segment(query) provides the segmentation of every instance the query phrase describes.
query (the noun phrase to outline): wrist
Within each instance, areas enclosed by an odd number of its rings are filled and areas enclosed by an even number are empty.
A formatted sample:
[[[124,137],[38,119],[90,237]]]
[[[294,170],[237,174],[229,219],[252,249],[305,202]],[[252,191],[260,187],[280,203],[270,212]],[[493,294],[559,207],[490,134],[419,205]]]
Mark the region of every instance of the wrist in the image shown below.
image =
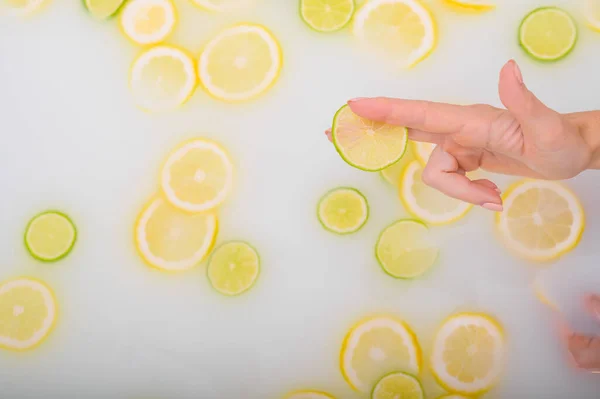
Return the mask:
[[[587,169],[600,169],[600,111],[590,111],[588,112],[583,112],[572,114],[573,120],[577,126],[582,137],[589,148],[591,153],[591,158],[589,163]]]

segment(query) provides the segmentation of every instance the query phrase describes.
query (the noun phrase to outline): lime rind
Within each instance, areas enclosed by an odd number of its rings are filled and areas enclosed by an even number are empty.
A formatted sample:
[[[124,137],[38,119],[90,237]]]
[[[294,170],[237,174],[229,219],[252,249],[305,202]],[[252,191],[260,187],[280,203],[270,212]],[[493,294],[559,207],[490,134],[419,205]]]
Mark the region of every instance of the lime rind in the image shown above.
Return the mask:
[[[367,168],[363,166],[360,166],[351,161],[346,155],[342,149],[338,141],[337,134],[337,129],[339,116],[349,107],[346,103],[336,112],[333,119],[332,128],[332,141],[336,150],[340,156],[345,162],[354,167],[361,170],[369,172],[378,172],[392,165],[401,160],[406,153],[408,145],[408,129],[404,128],[404,142],[403,151],[395,158],[391,160],[386,163],[375,168]]]
[[[330,190],[322,196],[317,205],[317,216],[320,223],[325,230],[340,235],[346,235],[355,233],[361,229],[367,222],[370,214],[370,210],[368,202],[365,196],[358,190],[354,188],[342,186]],[[365,214],[359,224],[348,230],[343,230],[337,229],[329,225],[323,218],[321,214],[321,208],[330,197],[331,195],[342,191],[346,191],[356,195],[356,197],[360,199],[364,206]]]
[[[250,290],[256,284],[261,272],[261,258],[256,248],[247,242],[242,240],[231,240],[223,243],[214,249],[208,260],[207,267],[207,277],[211,286],[218,292],[226,296],[233,297],[238,296]],[[213,261],[216,254],[226,246],[235,245],[243,246],[252,252],[256,258],[256,272],[249,284],[241,290],[235,292],[231,292],[224,290],[217,286],[211,277],[211,270],[214,265]]]
[[[370,395],[371,399],[377,399],[376,395],[376,391],[381,383],[386,379],[392,376],[399,375],[405,377],[414,381],[419,388],[421,393],[421,398],[425,398],[423,386],[420,380],[415,376],[409,373],[398,371],[394,371],[385,375],[374,385]]]
[[[299,13],[302,20],[309,28],[317,32],[322,33],[331,33],[339,31],[347,27],[351,22],[354,14],[357,8],[355,0],[348,0],[348,4],[351,4],[351,9],[349,14],[343,22],[333,27],[328,29],[324,29],[320,28],[313,23],[311,23],[305,14],[305,7],[307,0],[299,0]]]
[[[574,19],[569,13],[562,9],[557,7],[538,7],[526,15],[523,19],[518,30],[518,39],[519,45],[529,56],[538,61],[545,62],[555,62],[563,59],[573,51],[577,43],[579,34],[577,25]],[[560,13],[567,17],[570,22],[574,32],[574,35],[570,46],[561,53],[551,57],[538,54],[525,44],[523,39],[524,29],[531,18],[536,14],[543,12],[548,12],[551,11]]]
[[[75,224],[69,216],[62,212],[54,210],[48,210],[35,215],[29,222],[25,230],[24,241],[25,246],[29,254],[34,258],[40,261],[48,263],[56,262],[67,257],[72,250],[78,238],[77,230]],[[40,218],[47,215],[56,215],[66,220],[72,229],[72,237],[69,246],[65,250],[53,257],[48,257],[41,255],[32,249],[28,238],[29,236],[30,230],[34,223]]]
[[[83,3],[87,11],[95,18],[101,20],[107,20],[112,18],[116,16],[122,8],[126,2],[126,0],[95,0],[97,2],[101,2],[110,5],[99,8],[95,7],[91,4],[94,0],[83,0]]]

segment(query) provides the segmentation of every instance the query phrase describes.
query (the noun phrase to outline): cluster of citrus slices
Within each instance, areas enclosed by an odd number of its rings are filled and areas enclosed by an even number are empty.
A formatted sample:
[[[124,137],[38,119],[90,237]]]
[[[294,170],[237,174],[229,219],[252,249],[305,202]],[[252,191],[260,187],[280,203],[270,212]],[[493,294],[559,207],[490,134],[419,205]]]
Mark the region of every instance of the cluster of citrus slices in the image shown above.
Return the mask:
[[[259,273],[259,258],[255,249],[245,242],[235,241],[224,243],[213,251],[218,231],[218,209],[226,201],[233,187],[234,166],[228,153],[219,143],[203,138],[198,138],[180,144],[165,160],[160,175],[160,191],[150,199],[139,215],[135,227],[135,240],[138,251],[148,265],[161,270],[171,272],[186,271],[196,266],[212,254],[208,262],[207,271],[209,281],[216,290],[227,295],[237,295],[249,289],[254,283]]]
[[[407,322],[391,315],[381,315],[362,320],[349,330],[343,341],[340,354],[340,365],[342,374],[349,385],[357,392],[370,393],[372,399],[394,398],[398,397],[416,399],[425,398],[421,381],[424,370],[421,347],[415,333]],[[433,349],[428,363],[428,367],[442,387],[453,395],[479,395],[491,389],[497,382],[503,372],[506,350],[506,340],[502,326],[490,315],[475,313],[458,313],[450,316],[439,328],[433,340]]]

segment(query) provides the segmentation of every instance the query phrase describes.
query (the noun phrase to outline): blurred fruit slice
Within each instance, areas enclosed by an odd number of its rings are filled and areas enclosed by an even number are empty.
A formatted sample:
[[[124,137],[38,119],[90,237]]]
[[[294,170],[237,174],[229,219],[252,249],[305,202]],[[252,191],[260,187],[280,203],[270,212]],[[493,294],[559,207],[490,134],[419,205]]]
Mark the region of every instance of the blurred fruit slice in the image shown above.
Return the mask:
[[[336,399],[328,393],[317,391],[305,390],[307,391],[298,391],[292,392],[286,395],[283,399]]]
[[[4,4],[3,6],[7,8],[7,14],[15,16],[22,16],[34,13],[36,11],[49,2],[49,0],[4,0]]]
[[[260,272],[260,260],[257,251],[247,243],[239,241],[232,241],[222,245],[215,250],[209,260],[207,270],[208,278],[212,286],[219,292],[225,295],[232,296],[238,295],[250,289],[254,284]]]
[[[353,233],[361,229],[367,221],[369,213],[369,209],[367,201],[363,194],[354,188],[342,187],[331,190],[325,194],[318,203],[318,216],[319,220],[325,229],[338,234],[348,234]]]
[[[354,0],[300,0],[300,13],[303,20],[308,26],[317,31],[322,32],[332,32],[340,30],[350,22],[354,13],[355,7]]]
[[[412,141],[413,149],[415,156],[424,167],[427,164],[428,160],[436,146],[435,144],[431,143]]]
[[[409,374],[401,372],[394,372],[383,377],[374,387],[371,395],[371,399],[424,399],[424,392],[420,382],[417,378]]]
[[[84,3],[88,11],[93,17],[97,19],[102,20],[108,19],[116,15],[121,8],[125,1],[126,0],[84,0]]]
[[[120,16],[120,20],[121,28],[126,36],[135,43],[142,45],[156,44],[165,40],[173,31],[176,21],[176,14],[175,7],[171,0],[128,0],[123,9]]]

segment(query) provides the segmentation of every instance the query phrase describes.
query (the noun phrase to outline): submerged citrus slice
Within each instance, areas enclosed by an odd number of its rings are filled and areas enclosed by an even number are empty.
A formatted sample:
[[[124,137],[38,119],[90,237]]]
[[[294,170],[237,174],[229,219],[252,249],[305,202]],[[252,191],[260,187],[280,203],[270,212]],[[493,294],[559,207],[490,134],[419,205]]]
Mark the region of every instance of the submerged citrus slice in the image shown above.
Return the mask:
[[[354,0],[300,0],[300,13],[303,20],[308,26],[317,31],[322,32],[331,32],[340,30],[348,24],[352,18],[355,8]]]
[[[395,163],[401,159],[406,151],[408,140],[408,134],[406,128],[368,120],[360,117],[351,111],[349,105],[345,105],[337,111],[334,117],[332,129],[332,138],[334,146],[342,158],[350,165],[365,171],[379,171]]]
[[[19,278],[1,283],[0,286],[0,347],[13,350],[23,350],[30,349],[42,342],[48,335],[53,327],[55,322],[57,310],[56,302],[52,292],[45,284],[39,281],[27,278]]]
[[[327,393],[319,391],[305,390],[292,392],[286,395],[283,399],[335,399],[334,397]]]
[[[451,223],[465,216],[468,211],[472,209],[472,205],[468,203],[452,198],[424,184],[421,178],[423,167],[418,161],[413,161],[406,167],[401,179],[400,190],[400,197],[406,208],[411,214],[429,224],[436,225]]]
[[[230,193],[233,183],[233,165],[226,151],[218,143],[204,139],[195,139],[184,143],[169,155],[162,169],[161,176],[161,186],[169,202],[180,209],[190,212],[202,212],[210,210],[222,204]]]
[[[575,194],[562,184],[557,182],[525,179],[513,184],[503,195],[504,212],[496,214],[497,227],[503,240],[511,251],[518,255],[531,260],[540,261],[548,261],[556,259],[575,248],[579,242],[584,230],[585,222],[585,217],[583,208]]]
[[[585,0],[585,17],[588,25],[593,29],[600,32],[600,0]]]
[[[66,215],[62,213],[54,211],[48,211],[35,216],[29,223],[26,229],[25,236],[25,245],[31,255],[39,260],[50,262],[59,260],[67,256],[74,246],[77,236],[76,228],[70,218]]]
[[[424,167],[426,165],[433,151],[436,147],[436,145],[432,143],[412,141],[413,147],[413,151],[416,157],[421,163]]]
[[[157,197],[149,202],[140,215],[136,224],[135,233],[135,238],[138,250],[142,257],[149,265],[165,271],[181,271],[190,269],[200,263],[212,249],[217,233],[217,218],[213,213],[192,214],[184,212],[174,207],[161,197]]]
[[[424,392],[420,382],[417,378],[409,374],[401,372],[393,372],[383,377],[374,387],[371,395],[371,399],[424,399]]]
[[[437,398],[438,399],[470,399],[467,397],[462,395],[456,394],[451,394],[447,395],[444,395]]]
[[[233,241],[224,244],[217,248],[213,253],[208,263],[207,272],[210,283],[220,293],[231,296],[238,295],[246,291],[252,287],[258,277],[260,269],[260,262],[258,254],[254,248],[245,242]]]
[[[257,0],[191,0],[194,4],[206,10],[211,11],[222,12],[240,10],[246,8],[255,2]]]
[[[421,350],[415,335],[406,323],[394,317],[388,316],[378,316],[361,321],[349,331],[343,342],[340,357],[341,368],[343,376],[352,388],[358,391],[367,392],[386,374],[396,370],[404,370],[418,375],[421,368]]]
[[[467,394],[480,394],[490,389],[497,381],[504,367],[506,347],[503,329],[497,321],[488,315],[471,313],[460,313],[452,316],[445,321],[435,335],[431,359],[431,368],[438,382],[446,389],[452,392]]]
[[[40,9],[44,5],[50,1],[48,0],[4,0],[5,4],[4,4],[8,9],[8,15],[21,16],[30,14]]]
[[[121,27],[125,35],[135,43],[143,45],[156,44],[166,39],[168,35],[172,33],[176,22],[176,16],[175,7],[171,0],[129,0],[125,5],[123,10],[120,15],[120,21]]]
[[[546,61],[554,61],[562,58],[572,51],[576,44],[578,37],[577,27],[575,22],[571,16],[564,10],[554,7],[542,7],[530,12],[523,20],[519,29],[519,39],[521,47],[531,56],[536,59]]]
[[[89,13],[95,18],[102,20],[112,17],[117,14],[121,7],[125,2],[125,0],[84,0],[84,3]]]
[[[394,277],[408,279],[420,276],[430,269],[437,259],[439,254],[439,250],[433,243],[429,236],[429,230],[426,225],[419,221],[415,220],[400,220],[385,228],[380,235],[375,248],[376,258],[385,272]]]
[[[445,0],[450,4],[468,8],[470,9],[483,11],[484,10],[489,10],[494,8],[497,6],[493,0]]]
[[[361,229],[367,221],[369,213],[368,203],[364,195],[354,188],[341,187],[332,190],[325,194],[319,202],[317,212],[319,220],[325,229],[338,234],[346,234],[353,233]]]
[[[279,44],[271,32],[262,26],[253,24],[241,24],[225,30],[212,39],[205,47],[200,57],[198,68],[198,73],[201,83],[210,95],[220,100],[235,102],[249,100],[258,96],[267,91],[275,82],[278,77],[282,64],[282,54]]]
[[[183,104],[191,97],[197,82],[193,59],[182,50],[171,46],[160,45],[145,51],[133,62],[130,74],[130,85],[136,104],[145,111],[166,111],[174,109]]]
[[[436,30],[433,18],[428,9],[418,0],[369,0],[355,13],[353,29],[355,36],[370,50],[374,50],[379,54],[391,59],[403,67],[412,67],[427,57],[436,45]]]

